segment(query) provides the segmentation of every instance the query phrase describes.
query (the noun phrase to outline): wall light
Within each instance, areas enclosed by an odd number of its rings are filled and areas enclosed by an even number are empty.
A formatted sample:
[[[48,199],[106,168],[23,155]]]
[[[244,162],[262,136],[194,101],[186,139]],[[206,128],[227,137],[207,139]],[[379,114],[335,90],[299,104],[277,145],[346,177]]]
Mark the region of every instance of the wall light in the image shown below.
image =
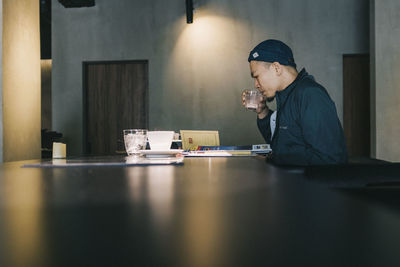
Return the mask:
[[[193,22],[193,0],[186,0],[186,16],[187,22],[188,24],[192,24]]]

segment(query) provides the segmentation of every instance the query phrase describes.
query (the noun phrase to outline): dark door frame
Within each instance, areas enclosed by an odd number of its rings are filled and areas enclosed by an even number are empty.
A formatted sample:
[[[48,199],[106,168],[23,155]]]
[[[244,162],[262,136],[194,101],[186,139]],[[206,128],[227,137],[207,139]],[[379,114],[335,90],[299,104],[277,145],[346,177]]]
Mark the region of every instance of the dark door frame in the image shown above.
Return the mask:
[[[366,156],[370,157],[372,149],[371,144],[372,129],[371,122],[371,98],[370,75],[370,54],[368,53],[357,53],[353,54],[343,54],[343,69],[344,67],[344,61],[346,57],[349,58],[353,58],[362,57],[368,60],[368,72],[366,76],[367,80],[368,88],[369,89],[367,93],[368,100],[367,104],[369,113],[362,115],[368,116],[368,124],[369,132],[365,134],[367,134],[369,138],[368,144],[366,144],[367,146],[368,154],[370,155],[363,155],[361,156]],[[350,107],[345,105],[347,104],[348,105],[348,99],[345,99],[346,94],[344,85],[345,81],[344,73],[344,69],[342,70],[343,76],[343,126],[345,134],[347,133],[346,123],[348,123],[345,118],[348,114],[347,115],[345,111],[346,107],[348,108]],[[350,144],[347,144],[348,146],[349,151],[348,152],[350,157],[352,151],[350,151]],[[361,120],[361,117],[357,119]],[[357,157],[361,155],[356,155],[355,155]],[[352,115],[355,113],[351,113]]]
[[[149,60],[102,60],[100,61],[82,61],[82,101],[83,109],[82,107],[83,112],[82,121],[83,125],[82,130],[83,137],[82,140],[83,144],[82,145],[84,154],[88,154],[88,144],[87,127],[88,117],[87,119],[88,113],[88,102],[87,104],[88,99],[87,95],[88,91],[87,68],[90,65],[110,64],[133,63],[139,63],[146,64],[148,69],[149,64]],[[150,92],[146,91],[146,96],[145,96],[147,104],[146,106],[147,108],[146,113],[149,114],[149,93]],[[146,121],[146,125],[150,124],[148,120],[149,120],[147,115]],[[149,88],[148,80],[146,87]]]

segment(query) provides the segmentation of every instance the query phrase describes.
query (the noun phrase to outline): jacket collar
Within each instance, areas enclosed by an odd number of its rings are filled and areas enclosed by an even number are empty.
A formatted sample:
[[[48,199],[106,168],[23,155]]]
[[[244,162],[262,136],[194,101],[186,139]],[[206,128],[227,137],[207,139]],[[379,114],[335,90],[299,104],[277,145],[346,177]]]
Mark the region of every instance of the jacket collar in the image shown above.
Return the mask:
[[[294,89],[300,80],[301,81],[304,77],[308,76],[308,74],[305,69],[304,67],[298,74],[295,80],[283,90],[276,93],[277,108],[279,109],[283,103],[285,103],[287,98]]]

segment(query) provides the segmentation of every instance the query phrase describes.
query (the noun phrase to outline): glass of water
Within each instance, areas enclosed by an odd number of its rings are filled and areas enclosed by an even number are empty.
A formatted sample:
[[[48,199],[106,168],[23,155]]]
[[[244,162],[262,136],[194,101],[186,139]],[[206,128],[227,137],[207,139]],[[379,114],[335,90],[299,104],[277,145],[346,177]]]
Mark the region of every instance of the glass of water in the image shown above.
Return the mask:
[[[249,110],[255,111],[258,107],[259,101],[260,103],[260,97],[263,95],[257,90],[246,90],[245,93],[245,107]]]
[[[147,140],[147,130],[145,129],[125,129],[127,130],[123,130],[124,136],[124,142],[126,151],[129,157],[130,156],[141,156],[140,150],[144,150],[146,148]]]

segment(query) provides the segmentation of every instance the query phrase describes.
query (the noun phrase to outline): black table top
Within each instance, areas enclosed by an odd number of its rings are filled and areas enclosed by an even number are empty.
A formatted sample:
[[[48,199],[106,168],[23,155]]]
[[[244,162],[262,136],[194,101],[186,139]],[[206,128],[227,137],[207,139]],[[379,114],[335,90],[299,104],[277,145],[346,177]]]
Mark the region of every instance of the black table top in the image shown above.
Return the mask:
[[[337,189],[309,180],[300,169],[283,169],[266,163],[263,159],[254,157],[234,157],[230,158],[186,158],[182,166],[148,166],[68,168],[20,168],[24,164],[36,161],[4,163],[0,168],[0,266],[400,266],[400,206],[378,201],[376,197],[370,198],[369,193],[375,197],[380,188]],[[397,190],[392,188],[384,191],[397,200]]]

